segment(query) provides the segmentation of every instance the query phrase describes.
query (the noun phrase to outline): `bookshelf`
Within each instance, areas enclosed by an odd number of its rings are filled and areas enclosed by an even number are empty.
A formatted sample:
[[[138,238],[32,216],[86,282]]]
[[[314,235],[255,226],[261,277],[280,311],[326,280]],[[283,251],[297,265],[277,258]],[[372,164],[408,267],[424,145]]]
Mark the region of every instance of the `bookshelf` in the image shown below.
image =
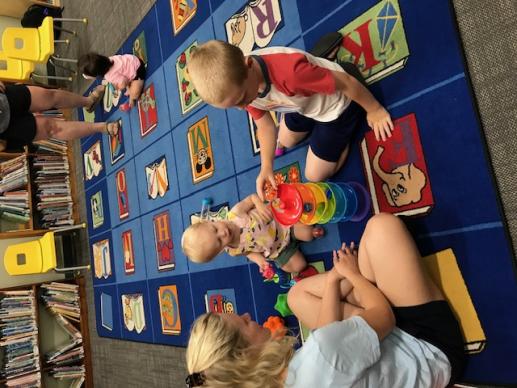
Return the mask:
[[[73,279],[49,283],[39,283],[6,290],[0,290],[0,298],[5,291],[31,292],[34,297],[35,308],[33,315],[37,329],[37,366],[39,370],[40,384],[30,385],[36,387],[50,388],[73,387],[93,387],[91,355],[84,277],[79,277]],[[73,302],[56,302],[56,299],[68,298],[76,292],[71,289],[77,289],[77,304],[80,308],[75,319],[75,313],[67,312],[56,315],[56,311],[52,311],[49,304],[55,309],[62,311],[62,305],[69,305]],[[61,368],[56,371],[70,377],[67,378],[59,378],[55,376],[56,368]],[[0,376],[0,386],[9,386],[7,380]],[[30,371],[15,378],[25,378],[32,375]],[[0,347],[0,365],[3,365],[2,347]],[[76,375],[83,368],[83,377]],[[53,353],[54,364],[48,360]],[[63,366],[68,367],[63,371]],[[2,337],[0,332],[0,342]],[[81,359],[79,354],[83,355]]]
[[[2,165],[11,163],[18,158],[23,158],[27,161],[28,171],[26,177],[27,183],[13,189],[14,195],[6,195],[14,198],[17,192],[27,191],[28,220],[24,222],[20,219],[14,221],[12,216],[5,216],[6,213],[2,211],[2,204],[9,201],[2,198],[4,193],[0,193],[0,239],[27,237],[43,235],[50,228],[79,223],[77,206],[71,198],[76,198],[77,191],[73,177],[75,169],[74,159],[71,153],[71,147],[65,142],[51,140],[40,142],[33,147],[34,152],[29,152],[28,147],[22,152],[0,152],[0,178],[3,178]],[[48,217],[55,220],[49,223]]]

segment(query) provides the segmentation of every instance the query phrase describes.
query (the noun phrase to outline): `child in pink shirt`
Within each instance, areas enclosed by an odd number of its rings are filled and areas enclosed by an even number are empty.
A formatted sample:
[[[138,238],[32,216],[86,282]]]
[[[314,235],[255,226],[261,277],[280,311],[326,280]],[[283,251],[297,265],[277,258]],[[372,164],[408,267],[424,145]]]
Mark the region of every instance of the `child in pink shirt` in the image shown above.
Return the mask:
[[[83,75],[87,77],[102,77],[107,81],[114,85],[119,90],[127,89],[125,95],[129,96],[129,102],[132,107],[140,96],[143,90],[146,71],[144,62],[136,56],[130,54],[116,55],[108,57],[94,53],[89,53],[82,56],[79,60],[79,67],[82,71]]]

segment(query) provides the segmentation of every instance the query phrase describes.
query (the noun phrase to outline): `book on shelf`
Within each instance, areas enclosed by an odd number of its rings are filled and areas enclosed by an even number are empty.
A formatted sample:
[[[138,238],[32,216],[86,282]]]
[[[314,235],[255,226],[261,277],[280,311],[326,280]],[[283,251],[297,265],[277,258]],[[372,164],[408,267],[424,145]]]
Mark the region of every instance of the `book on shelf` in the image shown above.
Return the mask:
[[[34,175],[35,203],[35,208],[40,214],[41,226],[49,229],[65,225],[73,225],[73,201],[69,175],[69,165],[66,155],[37,154],[32,157],[32,170]],[[64,153],[66,154],[66,143],[61,143],[57,141],[50,141],[47,145],[51,144],[56,150],[60,147],[64,147]]]
[[[33,143],[36,148],[36,152],[40,153],[44,153],[49,152],[63,155],[67,153],[68,146],[66,141],[55,139],[49,139],[45,140],[42,140],[34,142]]]
[[[27,159],[25,155],[20,156],[0,162],[0,219],[17,224],[26,224],[30,219],[29,197],[27,189],[28,179],[28,170]]]
[[[20,155],[20,156],[4,161],[0,162],[0,194],[18,189],[26,189],[26,185],[28,184],[28,165],[26,155]]]
[[[34,292],[30,290],[17,290],[15,291],[0,291],[0,355],[0,380],[4,379],[6,387],[26,387],[37,386],[41,380],[38,341],[38,331],[36,319],[36,304]]]
[[[63,283],[52,282],[48,284],[43,284],[41,287],[41,299],[45,306],[50,309],[53,313],[60,314],[66,318],[77,322],[80,318],[80,310],[78,289],[78,285],[63,285]]]
[[[80,387],[84,383],[85,376],[83,339],[82,334],[72,321],[80,322],[79,288],[77,284],[72,284],[56,282],[41,285],[40,290],[40,299],[44,306],[48,308],[53,314],[52,315],[59,326],[68,334],[69,338],[55,349],[50,351],[45,354],[45,364],[51,368],[48,373],[54,378],[61,379],[73,379],[70,386]]]

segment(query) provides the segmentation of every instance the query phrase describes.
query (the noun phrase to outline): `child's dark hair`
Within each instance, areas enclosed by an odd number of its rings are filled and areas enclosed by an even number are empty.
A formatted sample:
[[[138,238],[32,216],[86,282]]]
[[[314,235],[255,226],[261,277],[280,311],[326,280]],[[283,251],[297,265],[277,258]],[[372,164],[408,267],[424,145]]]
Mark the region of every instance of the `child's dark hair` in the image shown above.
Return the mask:
[[[88,76],[95,77],[101,77],[105,75],[112,66],[112,61],[107,57],[93,52],[80,56],[78,63],[79,69],[81,69],[82,73]]]

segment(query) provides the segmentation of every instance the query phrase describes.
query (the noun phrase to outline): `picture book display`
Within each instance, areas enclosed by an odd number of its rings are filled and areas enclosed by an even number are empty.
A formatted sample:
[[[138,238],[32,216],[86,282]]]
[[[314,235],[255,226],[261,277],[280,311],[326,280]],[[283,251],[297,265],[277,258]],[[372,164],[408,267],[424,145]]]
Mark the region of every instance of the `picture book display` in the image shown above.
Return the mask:
[[[384,141],[375,139],[374,131],[367,131],[361,145],[363,163],[375,213],[386,212],[398,215],[409,215],[424,214],[429,213],[434,205],[433,195],[423,148],[420,140],[419,131],[415,114],[410,114],[394,120],[394,129],[391,137]]]

